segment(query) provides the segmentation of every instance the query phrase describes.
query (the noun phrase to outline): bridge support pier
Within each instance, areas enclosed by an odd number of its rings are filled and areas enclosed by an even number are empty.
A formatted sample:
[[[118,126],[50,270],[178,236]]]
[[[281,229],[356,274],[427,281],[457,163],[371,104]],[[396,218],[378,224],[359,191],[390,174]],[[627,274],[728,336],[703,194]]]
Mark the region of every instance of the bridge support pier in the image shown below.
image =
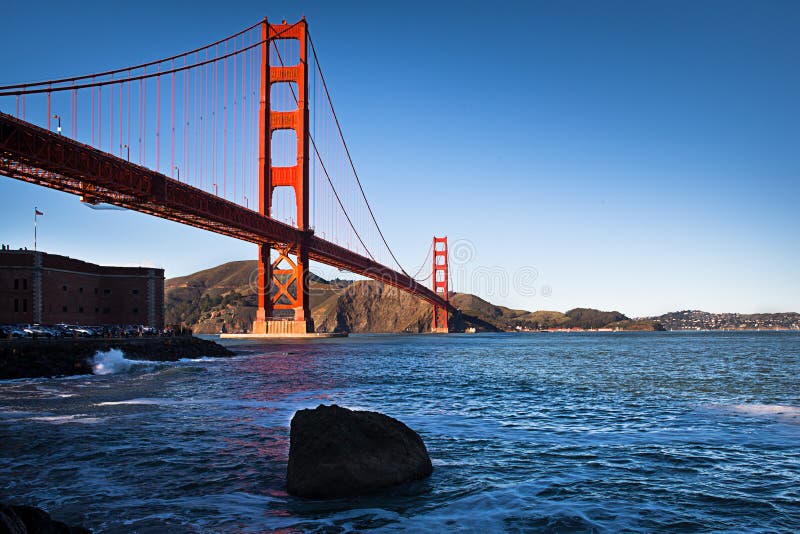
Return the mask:
[[[253,334],[297,335],[315,332],[309,299],[309,240],[312,234],[309,224],[309,129],[307,39],[307,23],[304,19],[295,24],[271,24],[265,19],[262,24],[261,77],[259,127],[259,212],[271,218],[273,193],[277,187],[293,188],[296,205],[296,227],[304,233],[298,243],[264,243],[259,246],[258,288],[258,310],[253,326]],[[272,162],[271,147],[273,133],[280,130],[293,130],[297,141],[295,165],[275,167]],[[272,84],[295,83],[297,89],[291,93],[296,100],[296,109],[273,111],[270,101]],[[274,46],[273,39],[297,40],[299,52],[299,64],[288,66],[276,48],[273,54],[281,64],[270,65],[270,48]]]
[[[256,318],[253,325],[253,334],[302,334],[314,332],[314,322],[311,314],[308,294],[309,274],[308,255],[304,247],[300,247],[292,259],[289,247],[265,244],[259,246],[258,293],[258,306]],[[276,253],[274,260],[271,253],[273,246]],[[278,316],[275,312],[285,314]]]
[[[432,277],[433,291],[447,302],[449,300],[448,269],[448,252],[447,237],[438,238],[434,236],[433,241],[433,270]],[[431,333],[449,333],[448,316],[448,311],[446,307],[433,304]]]

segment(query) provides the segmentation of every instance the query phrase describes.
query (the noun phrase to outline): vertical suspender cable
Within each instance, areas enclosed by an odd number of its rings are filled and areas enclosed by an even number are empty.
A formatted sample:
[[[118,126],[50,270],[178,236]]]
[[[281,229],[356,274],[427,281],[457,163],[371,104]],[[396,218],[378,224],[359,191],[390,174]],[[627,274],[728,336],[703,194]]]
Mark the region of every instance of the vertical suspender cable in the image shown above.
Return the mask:
[[[247,155],[246,144],[246,128],[247,106],[247,88],[246,84],[247,74],[246,65],[248,51],[242,52],[242,65],[241,69],[242,77],[241,81],[242,99],[240,105],[242,113],[241,122],[241,143],[242,157],[240,158],[242,167],[241,170],[241,189],[245,202],[246,207],[249,207],[248,199],[246,199],[247,195],[245,169],[246,153]],[[246,48],[244,34],[242,37],[242,47]]]
[[[197,170],[197,179],[196,186],[199,188],[204,188],[205,175],[203,162],[204,150],[205,108],[205,90],[206,70],[207,66],[202,66],[195,69],[196,74],[195,81],[195,95],[194,110],[194,125],[192,129],[193,144],[191,150],[192,154],[190,158]]]
[[[102,86],[98,86],[97,107],[97,148],[102,150]]]
[[[143,159],[143,135],[142,131],[143,119],[143,80],[139,80],[139,88],[138,95],[139,99],[138,114],[138,127],[137,131],[138,137],[138,153],[139,163],[141,166],[144,162]]]
[[[197,177],[193,181],[196,187],[201,188],[202,173],[199,162],[196,155],[200,150],[198,136],[202,126],[201,115],[199,107],[201,100],[201,89],[200,85],[201,81],[203,67],[197,67],[192,70],[194,74],[194,83],[192,93],[192,99],[190,111],[191,123],[189,130],[189,136],[192,138],[189,146],[189,156],[188,163],[195,169],[193,175]]]
[[[95,89],[94,87],[90,89],[91,93],[91,124],[92,130],[91,141],[91,145],[95,147]]]
[[[232,153],[233,161],[233,197],[232,199],[235,203],[237,199],[236,195],[237,191],[236,183],[237,179],[237,159],[236,150],[237,116],[237,57],[235,54],[232,59],[233,67],[233,114],[232,139],[233,149]],[[234,38],[234,52],[236,49],[236,41]]]
[[[182,138],[183,146],[183,155],[181,165],[185,174],[187,182],[191,181],[193,176],[191,170],[190,163],[188,159],[188,135],[189,117],[188,113],[189,105],[189,88],[191,81],[191,70],[186,70],[182,72],[183,90],[183,113],[180,120],[183,124],[183,134]],[[187,66],[187,58],[184,56],[184,66]]]
[[[223,150],[223,197],[226,197],[227,173],[227,109],[228,81],[228,77],[227,73],[228,69],[228,60],[226,57],[223,61]],[[228,49],[228,44],[226,40],[225,47],[225,54],[227,57]]]
[[[72,118],[71,122],[72,126],[72,138],[77,140],[77,133],[78,129],[77,124],[77,118],[78,114],[77,105],[77,90],[73,89],[72,92]]]
[[[174,71],[171,76],[170,102],[170,175],[174,177],[175,175],[175,86],[176,74]],[[174,59],[172,62],[172,67],[174,70]]]
[[[108,152],[112,154],[114,150],[113,141],[113,130],[114,132],[113,123],[114,111],[113,107],[114,103],[114,86],[113,84],[109,86],[109,141]]]
[[[160,135],[161,113],[160,99],[161,95],[160,86],[161,76],[156,76],[156,130],[155,134],[156,142],[156,171],[160,173],[160,156],[161,140]],[[158,71],[160,71],[160,63],[158,66]]]
[[[142,122],[142,151],[143,165],[147,166],[147,160],[146,156],[147,152],[147,142],[146,140],[147,132],[147,83],[145,80],[143,87],[142,103],[143,101]],[[143,71],[146,75],[146,66]]]
[[[124,82],[119,85],[119,99],[118,103],[119,109],[119,137],[120,153],[120,157],[123,157],[122,149],[123,141],[123,96],[125,83]]]
[[[126,156],[131,149],[131,93],[132,85],[130,81],[127,84],[127,124],[126,143],[127,147]]]
[[[217,81],[218,65],[216,61],[213,63],[212,80],[212,92],[211,96],[212,112],[212,127],[210,131],[212,135],[212,159],[211,170],[213,182],[216,187],[215,190],[215,194],[218,194],[219,188],[217,182],[217,174],[216,167],[217,159],[216,155],[217,135],[217,120],[216,122],[218,104],[217,97],[218,79]],[[216,47],[215,50],[215,57],[220,55]]]

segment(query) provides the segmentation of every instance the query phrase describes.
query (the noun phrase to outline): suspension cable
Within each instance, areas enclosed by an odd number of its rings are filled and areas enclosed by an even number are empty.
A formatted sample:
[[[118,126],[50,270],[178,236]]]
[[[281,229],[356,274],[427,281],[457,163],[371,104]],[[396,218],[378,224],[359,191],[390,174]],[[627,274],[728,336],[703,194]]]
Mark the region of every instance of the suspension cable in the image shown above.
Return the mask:
[[[427,263],[429,257],[433,249],[433,242],[431,242],[431,244],[428,249],[426,256],[418,271],[411,277],[415,279],[416,279],[418,275],[422,272]],[[423,281],[427,279],[428,278],[420,280]]]
[[[48,87],[36,89],[7,90],[5,89],[17,87],[27,87],[27,85],[8,86],[0,87],[0,96],[13,96],[18,95],[46,93],[97,87],[147,79],[184,71],[225,60],[233,56],[241,54],[277,38],[299,23],[295,23],[272,36],[241,49],[230,53],[190,64],[152,73],[96,82],[52,88]],[[80,79],[93,78],[100,75],[89,75],[80,77]],[[135,70],[136,66],[129,69],[122,69],[115,72]],[[146,65],[159,64],[169,60],[169,58],[162,61],[148,64]],[[175,57],[183,57],[184,54]]]
[[[417,279],[414,280],[419,283],[424,282],[428,280],[432,277],[433,272],[431,271],[425,278]]]
[[[0,91],[30,87],[34,87],[51,84],[58,84],[70,82],[96,77],[112,75],[122,72],[144,68],[184,57],[202,51],[239,36],[259,26],[264,21],[260,21],[226,38],[221,39],[215,42],[190,51],[179,54],[160,60],[153,61],[133,66],[116,69],[99,73],[64,78],[40,82],[35,82],[11,85],[0,86]]]
[[[365,193],[345,139],[343,133],[338,117],[335,111],[327,85],[324,77],[310,32],[308,32],[308,36],[317,69],[319,73],[332,113],[350,165],[352,169],[362,196],[365,202],[371,217],[382,240],[394,261],[405,275],[409,276],[400,263],[389,245],[377,221],[373,211]]]
[[[315,153],[330,186],[341,209],[353,231],[366,252],[373,261],[377,261],[364,242],[346,210],[329,174],[325,165],[317,148],[316,142],[309,131],[308,135]],[[291,92],[296,104],[299,106],[299,100],[295,91],[294,86],[290,84]],[[282,67],[285,66],[282,56],[277,46],[276,45],[275,50]]]

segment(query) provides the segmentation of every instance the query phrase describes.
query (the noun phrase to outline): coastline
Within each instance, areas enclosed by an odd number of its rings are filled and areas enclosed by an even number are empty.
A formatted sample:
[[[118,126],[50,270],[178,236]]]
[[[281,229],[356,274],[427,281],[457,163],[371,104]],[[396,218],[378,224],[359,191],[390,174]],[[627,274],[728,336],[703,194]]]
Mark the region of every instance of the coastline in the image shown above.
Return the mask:
[[[190,336],[174,337],[98,338],[24,339],[4,340],[0,341],[0,380],[12,379],[80,375],[93,373],[92,359],[98,351],[104,352],[114,349],[122,351],[127,359],[153,361],[175,361],[185,358],[212,357],[234,357],[234,352],[213,341]]]

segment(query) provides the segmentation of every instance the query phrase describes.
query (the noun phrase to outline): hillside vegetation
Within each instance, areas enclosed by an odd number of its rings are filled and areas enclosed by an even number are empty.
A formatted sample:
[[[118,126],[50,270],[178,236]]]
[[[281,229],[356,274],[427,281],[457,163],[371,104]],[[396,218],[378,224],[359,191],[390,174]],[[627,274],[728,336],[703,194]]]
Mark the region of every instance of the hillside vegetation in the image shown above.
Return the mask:
[[[193,274],[166,280],[166,324],[184,324],[197,333],[250,332],[257,308],[256,284],[257,276],[257,262],[253,260],[231,262]],[[407,293],[374,281],[325,280],[312,274],[310,286],[311,308],[316,330],[322,332],[424,332],[430,330],[431,306]],[[613,328],[639,330],[661,329],[655,321],[634,321],[617,311],[609,312],[580,308],[566,312],[517,310],[493,304],[472,294],[450,293],[450,301],[461,313],[451,317],[451,329],[459,332],[471,326],[479,331],[494,331]]]

